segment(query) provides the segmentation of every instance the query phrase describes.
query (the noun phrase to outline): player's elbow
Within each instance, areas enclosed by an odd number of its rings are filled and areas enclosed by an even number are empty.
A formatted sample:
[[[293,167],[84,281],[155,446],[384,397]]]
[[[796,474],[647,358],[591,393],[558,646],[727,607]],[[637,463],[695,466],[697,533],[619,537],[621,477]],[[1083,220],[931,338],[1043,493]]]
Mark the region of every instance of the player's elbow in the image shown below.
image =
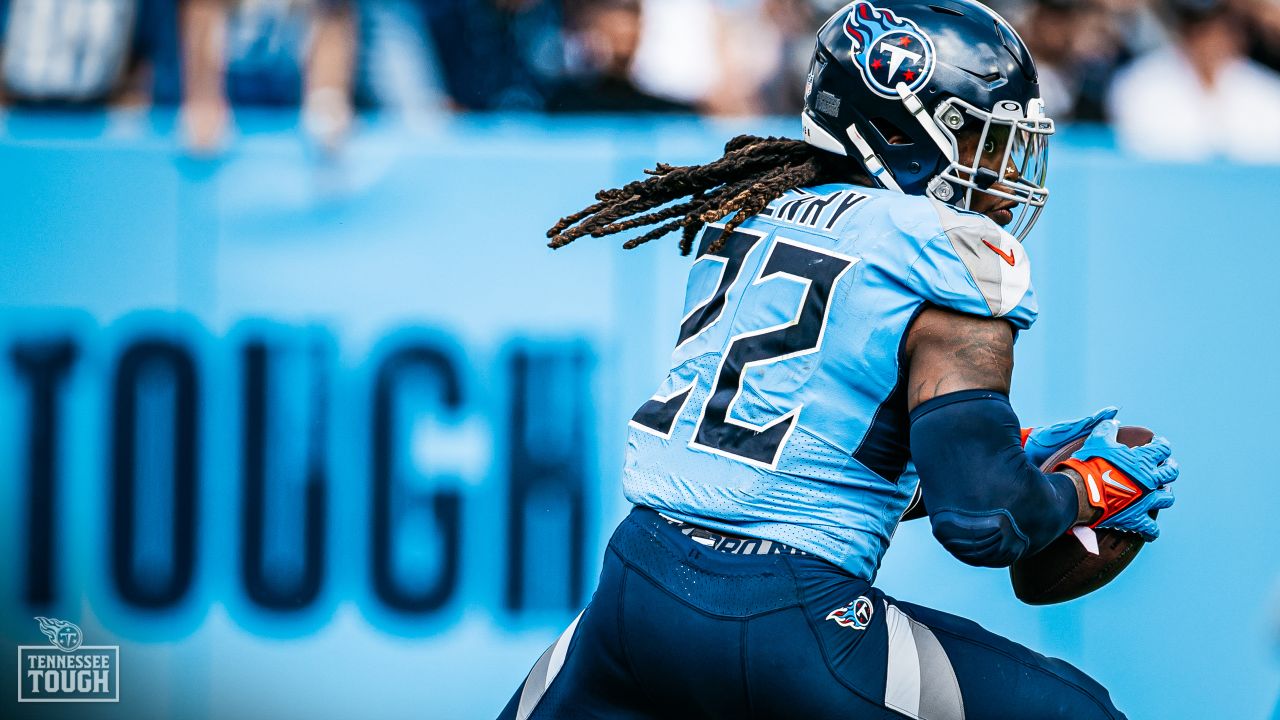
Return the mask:
[[[930,514],[930,519],[934,536],[951,554],[966,564],[985,567],[1005,567],[1010,565],[1025,553],[1029,544],[1027,537],[1007,510],[999,509],[981,512],[953,509],[943,509]]]

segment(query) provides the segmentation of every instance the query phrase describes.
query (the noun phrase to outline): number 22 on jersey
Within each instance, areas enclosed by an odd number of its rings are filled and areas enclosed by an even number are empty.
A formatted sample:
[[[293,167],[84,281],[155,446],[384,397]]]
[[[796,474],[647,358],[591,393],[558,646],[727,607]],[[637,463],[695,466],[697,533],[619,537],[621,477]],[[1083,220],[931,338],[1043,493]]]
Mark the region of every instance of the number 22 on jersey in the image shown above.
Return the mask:
[[[682,322],[676,348],[693,340],[721,320],[731,295],[747,298],[764,283],[783,281],[798,283],[806,288],[797,307],[786,309],[792,320],[778,325],[747,330],[733,336],[721,350],[718,367],[710,381],[710,391],[702,407],[697,421],[689,446],[694,449],[715,453],[754,465],[773,468],[796,423],[801,405],[760,426],[732,416],[735,404],[741,394],[748,371],[756,367],[816,352],[821,346],[827,322],[830,296],[843,275],[858,262],[857,258],[776,236],[755,278],[743,287],[737,287],[748,258],[769,234],[743,229],[734,230],[715,254],[705,251],[724,231],[712,226],[704,235],[698,260],[722,263],[719,281],[711,296],[696,306]],[[669,396],[655,396],[641,406],[631,420],[630,426],[669,440],[676,423],[703,378],[699,376]]]

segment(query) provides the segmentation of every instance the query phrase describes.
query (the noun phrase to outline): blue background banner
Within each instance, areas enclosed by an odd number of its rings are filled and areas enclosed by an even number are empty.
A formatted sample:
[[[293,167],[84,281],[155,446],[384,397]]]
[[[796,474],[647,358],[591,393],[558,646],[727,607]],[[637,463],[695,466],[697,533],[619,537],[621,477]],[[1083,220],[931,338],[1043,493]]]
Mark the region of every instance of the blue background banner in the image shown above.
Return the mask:
[[[680,313],[687,260],[665,239],[626,253],[615,240],[583,240],[555,254],[544,247],[544,232],[556,219],[656,162],[705,162],[735,133],[791,134],[795,123],[554,121],[515,117],[455,119],[422,129],[369,120],[339,158],[320,156],[279,116],[244,116],[235,149],[217,160],[194,160],[177,152],[169,116],[9,116],[0,151],[4,238],[0,243],[0,557],[0,631],[5,684],[16,684],[14,646],[44,643],[35,614],[79,623],[88,645],[120,645],[120,704],[93,706],[93,717],[481,718],[495,716],[538,655],[589,597],[607,534],[627,509],[618,482],[627,418],[659,383]],[[1278,406],[1272,358],[1280,344],[1272,199],[1280,168],[1142,164],[1116,154],[1104,136],[1070,130],[1054,141],[1051,204],[1029,242],[1042,318],[1019,342],[1014,401],[1025,424],[1050,421],[1118,403],[1123,421],[1151,426],[1174,440],[1183,469],[1176,508],[1162,516],[1163,535],[1113,585],[1076,603],[1032,609],[1013,598],[1006,571],[963,567],[934,543],[925,522],[901,527],[877,583],[895,596],[960,614],[1094,674],[1132,718],[1270,718],[1280,683],[1278,644],[1280,486],[1256,453],[1273,450]],[[22,715],[58,717],[68,708],[23,706]]]

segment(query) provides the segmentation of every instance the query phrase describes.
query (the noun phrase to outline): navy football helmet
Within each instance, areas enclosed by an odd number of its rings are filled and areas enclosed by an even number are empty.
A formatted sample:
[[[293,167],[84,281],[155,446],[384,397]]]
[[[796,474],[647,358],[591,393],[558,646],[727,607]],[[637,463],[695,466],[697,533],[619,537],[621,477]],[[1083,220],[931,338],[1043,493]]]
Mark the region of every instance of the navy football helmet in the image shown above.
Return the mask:
[[[804,138],[813,146],[858,160],[878,185],[910,194],[925,194],[967,210],[976,191],[1017,203],[1009,231],[1020,240],[1026,236],[1046,201],[1047,139],[1054,129],[1053,121],[1044,115],[1035,65],[1025,44],[1010,25],[992,10],[973,0],[856,0],[836,13],[820,29],[805,91]]]

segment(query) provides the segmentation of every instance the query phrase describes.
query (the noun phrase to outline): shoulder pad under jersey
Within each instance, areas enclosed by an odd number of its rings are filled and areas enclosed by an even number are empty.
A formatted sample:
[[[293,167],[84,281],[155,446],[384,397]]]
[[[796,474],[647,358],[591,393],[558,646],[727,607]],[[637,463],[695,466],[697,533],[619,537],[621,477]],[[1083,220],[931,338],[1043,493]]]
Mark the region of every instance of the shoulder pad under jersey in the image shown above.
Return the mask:
[[[942,230],[927,243],[912,268],[910,284],[925,299],[934,304],[961,312],[992,317],[1004,317],[1022,330],[1034,323],[1038,311],[1031,280],[1030,261],[1021,243],[990,219],[977,213],[960,211],[930,198]]]

